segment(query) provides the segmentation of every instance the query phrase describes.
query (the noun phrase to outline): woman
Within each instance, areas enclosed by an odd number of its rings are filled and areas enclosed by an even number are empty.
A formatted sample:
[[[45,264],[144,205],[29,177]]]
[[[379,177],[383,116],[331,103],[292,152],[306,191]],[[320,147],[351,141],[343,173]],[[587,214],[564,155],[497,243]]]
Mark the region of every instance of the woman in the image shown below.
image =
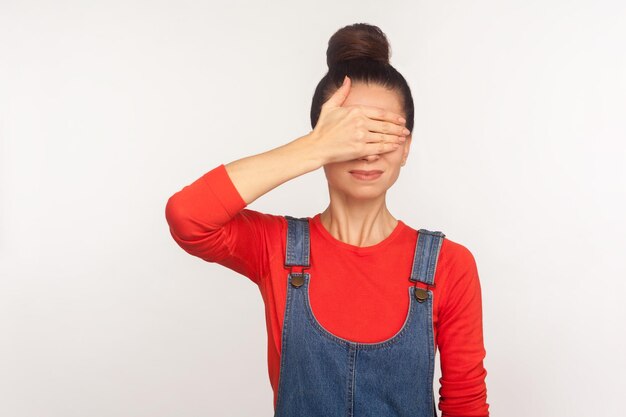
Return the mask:
[[[488,416],[485,377],[480,284],[474,259],[469,249],[444,237],[443,232],[412,228],[392,215],[386,205],[386,192],[395,182],[409,154],[414,112],[411,92],[404,78],[389,63],[389,44],[378,26],[356,24],[339,29],[330,39],[327,54],[328,71],[315,90],[311,111],[312,131],[278,148],[218,166],[170,197],[165,210],[172,237],[186,252],[237,271],[257,284],[264,300],[268,334],[268,362],[276,417],[389,416],[436,416],[433,389],[434,351],[439,348],[442,374],[439,407],[443,416]],[[304,218],[263,213],[244,207],[284,182],[323,167],[328,183],[330,202],[323,212]]]

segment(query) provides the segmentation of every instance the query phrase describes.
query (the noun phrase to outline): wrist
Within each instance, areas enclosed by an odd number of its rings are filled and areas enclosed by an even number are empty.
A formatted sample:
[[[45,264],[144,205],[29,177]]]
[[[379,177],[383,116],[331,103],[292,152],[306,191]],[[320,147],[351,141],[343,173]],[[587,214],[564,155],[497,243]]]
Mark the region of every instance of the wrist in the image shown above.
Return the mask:
[[[315,168],[316,169],[321,167],[328,163],[327,159],[325,155],[322,151],[319,145],[319,139],[316,132],[312,131],[311,132],[297,139],[302,145],[303,153],[304,158],[312,163]]]

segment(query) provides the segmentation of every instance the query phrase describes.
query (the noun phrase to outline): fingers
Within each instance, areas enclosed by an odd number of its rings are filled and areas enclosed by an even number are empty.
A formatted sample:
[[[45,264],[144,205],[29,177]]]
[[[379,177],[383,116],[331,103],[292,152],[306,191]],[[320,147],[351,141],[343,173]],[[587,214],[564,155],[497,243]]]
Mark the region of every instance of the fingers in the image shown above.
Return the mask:
[[[375,132],[367,132],[363,138],[363,142],[370,143],[389,143],[401,145],[406,141],[406,136],[402,135],[402,136],[391,135]]]
[[[337,107],[341,106],[349,94],[351,82],[350,78],[346,75],[342,84],[335,92],[321,107]]]
[[[365,128],[369,131],[383,134],[388,136],[393,135],[400,137],[407,136],[411,133],[403,124],[398,124],[387,121],[384,121],[369,119],[368,118],[364,124]],[[384,140],[389,140],[388,138]]]
[[[406,122],[403,116],[385,109],[380,108],[371,106],[366,106],[362,105],[358,106],[365,115],[370,119],[388,122],[394,124],[403,126]]]
[[[360,106],[353,106],[358,108],[360,113],[366,116],[362,125],[368,132],[364,138],[365,142],[380,142],[403,143],[411,133],[405,126],[406,121],[401,115],[385,109],[372,106],[358,105]]]
[[[384,142],[380,141],[378,142],[366,143],[363,154],[366,155],[380,154],[389,152],[397,150],[402,144],[395,142]]]

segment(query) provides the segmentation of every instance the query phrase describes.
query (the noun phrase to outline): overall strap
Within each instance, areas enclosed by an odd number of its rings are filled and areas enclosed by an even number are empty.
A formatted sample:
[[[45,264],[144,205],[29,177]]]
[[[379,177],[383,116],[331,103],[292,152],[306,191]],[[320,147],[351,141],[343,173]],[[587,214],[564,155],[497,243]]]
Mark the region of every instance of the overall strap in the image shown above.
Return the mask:
[[[310,240],[309,223],[307,217],[298,218],[287,215],[284,215],[288,223],[286,253],[284,266],[302,266],[308,268],[310,265]]]
[[[431,231],[424,229],[419,229],[417,242],[416,246],[411,274],[409,280],[415,282],[419,281],[434,287],[434,277],[438,258],[445,234],[440,231]]]

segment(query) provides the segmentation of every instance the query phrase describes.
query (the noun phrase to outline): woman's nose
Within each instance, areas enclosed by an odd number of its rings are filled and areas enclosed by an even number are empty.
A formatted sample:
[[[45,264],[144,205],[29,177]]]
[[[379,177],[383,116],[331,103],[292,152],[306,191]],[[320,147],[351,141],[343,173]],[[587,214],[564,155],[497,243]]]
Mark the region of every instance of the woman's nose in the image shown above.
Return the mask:
[[[363,160],[365,160],[369,162],[370,161],[374,161],[380,158],[380,155],[376,154],[372,154],[374,155],[367,155],[360,158],[358,159]]]

